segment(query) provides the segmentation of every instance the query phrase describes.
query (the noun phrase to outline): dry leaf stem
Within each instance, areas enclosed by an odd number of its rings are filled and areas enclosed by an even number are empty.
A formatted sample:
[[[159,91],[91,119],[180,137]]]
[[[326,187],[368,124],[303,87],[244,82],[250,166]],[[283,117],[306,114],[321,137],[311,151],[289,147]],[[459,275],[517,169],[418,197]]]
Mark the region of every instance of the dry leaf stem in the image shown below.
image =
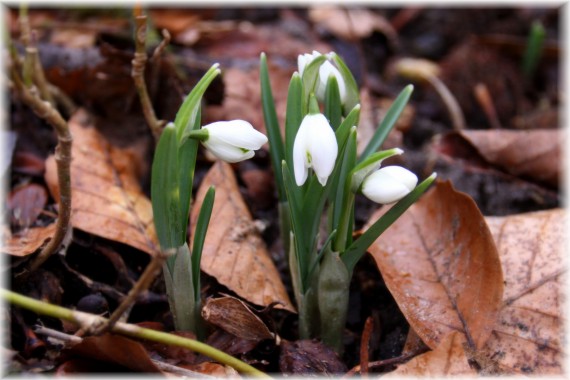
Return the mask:
[[[141,9],[138,5],[133,11],[136,26],[135,33],[135,44],[136,48],[132,64],[132,68],[131,75],[134,81],[139,97],[144,116],[157,142],[159,138],[165,121],[157,119],[148,91],[144,76],[145,67],[148,58],[146,51],[147,16],[143,14]],[[157,49],[158,52],[162,51],[169,39],[169,35],[165,33],[165,41]]]
[[[40,266],[59,248],[69,229],[71,213],[71,185],[70,172],[72,141],[72,137],[67,122],[49,101],[42,99],[37,90],[44,85],[33,86],[26,86],[18,71],[19,58],[12,46],[10,50],[12,56],[11,75],[15,87],[24,103],[30,107],[37,116],[44,120],[54,128],[57,135],[58,143],[55,149],[55,157],[57,168],[59,191],[59,199],[58,203],[59,213],[56,223],[56,229],[53,237],[32,262],[29,267],[31,273]],[[41,66],[37,55],[26,54],[23,66],[27,66],[30,59],[37,60],[35,66]],[[47,89],[47,84],[43,75],[34,77],[35,80],[42,80]]]
[[[232,367],[242,373],[251,376],[268,378],[269,376],[263,372],[238,359],[231,356],[213,347],[195,340],[130,324],[118,322],[112,327],[112,332],[139,339],[144,339],[165,344],[186,348],[198,353],[205,355],[221,363]],[[97,315],[77,311],[54,305],[28,297],[22,295],[5,289],[0,289],[0,297],[13,304],[34,312],[40,314],[69,321],[88,331],[89,326],[106,324],[107,319]]]

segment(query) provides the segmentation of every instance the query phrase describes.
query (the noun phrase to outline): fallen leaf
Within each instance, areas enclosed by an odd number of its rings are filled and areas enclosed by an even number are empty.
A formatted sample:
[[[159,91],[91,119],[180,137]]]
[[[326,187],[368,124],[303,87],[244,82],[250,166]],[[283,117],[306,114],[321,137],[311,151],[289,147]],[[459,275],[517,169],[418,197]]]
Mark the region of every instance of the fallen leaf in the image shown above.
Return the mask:
[[[311,374],[329,375],[345,373],[347,369],[345,365],[339,358],[335,351],[321,342],[316,340],[299,340],[295,342],[291,342],[284,340],[281,344],[281,350],[279,360],[279,366],[280,370],[283,374],[290,375],[305,376]]]
[[[73,115],[68,124],[74,140],[72,152],[71,175],[72,199],[72,214],[71,223],[73,227],[108,239],[126,244],[151,254],[156,252],[158,245],[153,222],[151,201],[142,192],[137,175],[137,166],[132,162],[137,159],[128,151],[114,147],[94,128],[86,111],[80,110]],[[45,179],[54,198],[59,199],[56,165],[54,155],[47,159]]]
[[[435,350],[420,355],[401,365],[395,370],[386,375],[387,377],[414,376],[440,377],[445,376],[472,376],[477,375],[477,371],[469,366],[467,357],[463,346],[465,341],[465,337],[462,333],[455,331],[446,336]]]
[[[1,249],[2,252],[15,256],[26,256],[35,252],[49,239],[51,239],[55,232],[56,223],[53,223],[44,227],[38,227],[25,229],[13,235],[9,233],[5,236],[2,236]]]
[[[337,37],[350,41],[361,39],[371,36],[373,32],[377,31],[385,35],[394,47],[397,43],[397,34],[393,27],[385,18],[371,10],[354,8],[350,9],[338,6],[317,6],[309,9],[309,17],[311,21],[324,28]]]
[[[111,363],[124,367],[132,371],[150,373],[159,373],[161,372],[152,361],[142,344],[118,335],[109,334],[105,334],[100,336],[85,337],[82,342],[69,349],[67,353],[87,359],[92,359],[104,362]]]
[[[216,187],[215,199],[211,218],[205,241],[201,262],[201,269],[241,297],[257,305],[266,306],[274,302],[280,302],[284,308],[291,311],[295,310],[280,279],[280,275],[271,259],[266,247],[257,230],[247,207],[240,194],[236,178],[230,165],[220,161],[214,164],[202,182],[196,198],[196,204],[192,207],[191,222],[195,225],[205,193],[211,185]]]
[[[216,363],[210,362],[204,362],[199,364],[191,366],[181,366],[183,367],[199,373],[217,378],[241,378],[240,374],[233,368],[228,366]]]
[[[566,223],[566,211],[561,209],[550,210],[502,217],[486,217],[487,223],[495,239],[503,268],[506,286],[499,319],[487,344],[487,350],[491,358],[497,361],[500,367],[511,372],[526,374],[555,375],[563,373],[564,349],[564,325],[563,292],[565,283],[564,248],[562,244],[565,239],[564,227]]]
[[[32,183],[15,188],[11,191],[8,200],[8,206],[11,216],[11,224],[15,226],[26,227],[32,226],[43,210],[47,203],[47,192],[44,186]]]
[[[528,130],[524,131],[506,130],[465,130],[460,133],[481,155],[489,163],[497,166],[506,172],[516,176],[533,179],[556,187],[560,185],[561,172],[562,146],[564,139],[562,130]]]
[[[217,298],[211,298],[207,299],[201,313],[203,318],[210,323],[219,327],[231,334],[240,338],[257,342],[267,339],[273,339],[274,335],[268,328],[264,322],[242,301],[234,297],[228,296]]]
[[[431,349],[435,349],[446,336],[455,331],[463,333],[472,348],[481,348],[489,337],[501,306],[503,287],[503,278],[498,254],[491,235],[479,210],[473,200],[465,194],[455,191],[450,182],[437,182],[435,186],[394,223],[369,249],[376,262],[389,289],[412,328]],[[370,218],[371,223],[379,219],[382,209]]]

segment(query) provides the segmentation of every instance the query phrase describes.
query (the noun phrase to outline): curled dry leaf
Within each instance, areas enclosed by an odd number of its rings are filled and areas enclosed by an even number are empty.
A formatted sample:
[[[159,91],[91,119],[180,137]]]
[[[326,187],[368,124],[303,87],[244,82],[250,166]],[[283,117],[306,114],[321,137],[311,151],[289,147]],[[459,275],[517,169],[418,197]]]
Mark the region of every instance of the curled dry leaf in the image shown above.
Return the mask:
[[[25,229],[16,234],[13,235],[8,232],[2,236],[1,243],[2,244],[1,249],[2,253],[6,253],[15,256],[26,256],[35,252],[49,239],[51,239],[55,232],[55,223],[53,223],[44,227],[38,227]]]
[[[10,209],[11,219],[11,224],[14,225],[24,227],[28,227],[32,226],[38,217],[39,217],[47,203],[47,192],[44,186],[32,183],[30,183],[19,187],[11,191],[8,200],[8,208]]]
[[[449,333],[458,331],[464,334],[470,347],[480,349],[490,336],[501,305],[503,290],[503,278],[498,254],[491,235],[480,212],[472,199],[465,194],[454,190],[450,182],[437,182],[436,186],[427,193],[388,229],[369,249],[375,260],[389,289],[412,328],[430,348],[435,349]],[[376,221],[381,214],[382,209],[371,217],[371,222]]]
[[[271,259],[266,247],[258,232],[247,207],[239,191],[237,181],[230,165],[219,160],[210,170],[202,182],[196,198],[196,204],[192,207],[191,224],[195,225],[206,191],[213,185],[216,189],[215,200],[202,254],[201,269],[241,297],[257,305],[266,306],[274,302],[280,302],[284,308],[291,311],[295,310],[280,279],[279,273]]]
[[[153,222],[151,201],[143,194],[136,174],[137,166],[133,163],[136,159],[131,152],[114,147],[94,128],[86,111],[78,110],[68,122],[74,141],[72,153],[71,174],[72,200],[72,226],[101,237],[126,244],[151,254],[156,252],[158,245]],[[55,158],[51,155],[47,160],[45,177],[50,191],[55,198],[59,197]]]
[[[553,210],[500,217],[487,217],[487,222],[496,242],[505,276],[506,287],[499,319],[487,344],[486,350],[491,359],[495,360],[504,371],[526,374],[554,375],[563,373],[564,348],[563,315],[563,288],[565,284],[565,265],[563,256],[564,228],[566,221],[566,210],[557,209]]]
[[[414,376],[427,376],[431,377],[476,375],[477,373],[474,369],[469,366],[467,357],[464,348],[465,338],[462,333],[455,331],[445,337],[435,350],[426,353],[418,356],[406,363],[400,366],[394,371],[386,375],[387,377]]]
[[[209,298],[202,309],[201,314],[205,320],[221,328],[231,334],[237,337],[258,342],[267,339],[273,339],[274,336],[263,321],[242,301],[234,297],[229,296],[225,296],[220,298]]]
[[[561,175],[561,157],[563,138],[563,131],[557,130],[529,130],[525,131],[505,130],[471,130],[459,132],[461,136],[474,147],[488,163],[495,165],[512,175],[529,178],[555,187],[559,186]]]

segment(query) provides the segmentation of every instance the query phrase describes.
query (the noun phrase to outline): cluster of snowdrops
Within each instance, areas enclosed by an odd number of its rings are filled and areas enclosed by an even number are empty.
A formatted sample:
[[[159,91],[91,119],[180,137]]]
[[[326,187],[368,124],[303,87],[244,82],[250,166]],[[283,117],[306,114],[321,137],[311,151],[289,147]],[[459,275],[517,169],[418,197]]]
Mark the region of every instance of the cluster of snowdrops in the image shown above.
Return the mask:
[[[267,137],[245,120],[221,121],[201,126],[201,99],[208,86],[220,72],[217,64],[213,65],[184,101],[174,121],[166,126],[157,145],[152,168],[151,193],[156,228],[162,252],[170,254],[163,267],[169,302],[177,329],[193,331],[201,337],[200,260],[214,199],[215,188],[210,188],[202,204],[193,237],[192,253],[189,248],[186,235],[196,157],[200,143],[219,159],[233,163],[251,158],[258,149],[268,142],[278,195],[281,234],[288,259],[299,317],[299,334],[301,338],[318,338],[338,352],[342,351],[342,332],[346,321],[350,279],[356,263],[371,245],[429,186],[435,178],[434,173],[417,186],[417,176],[401,166],[381,166],[383,159],[404,153],[401,149],[378,150],[410,97],[413,87],[408,85],[399,95],[363,152],[357,157],[357,128],[360,112],[358,87],[349,69],[336,53],[322,54],[315,52],[298,56],[298,71],[292,74],[288,92],[284,136],[277,120],[265,54],[260,58],[260,80]],[[390,210],[353,241],[354,203],[356,193],[361,193],[372,201],[391,206]],[[327,236],[319,236],[325,212]]]

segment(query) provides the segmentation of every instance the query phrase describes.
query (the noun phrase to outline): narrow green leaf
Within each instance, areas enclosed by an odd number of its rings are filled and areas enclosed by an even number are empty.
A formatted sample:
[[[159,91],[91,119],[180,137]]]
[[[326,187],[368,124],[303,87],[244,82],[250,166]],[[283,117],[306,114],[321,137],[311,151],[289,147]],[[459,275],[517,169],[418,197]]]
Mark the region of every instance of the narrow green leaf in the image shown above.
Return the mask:
[[[361,162],[381,147],[390,132],[393,128],[396,122],[400,116],[405,106],[409,100],[414,88],[413,85],[407,85],[400,93],[388,110],[385,116],[359,158],[359,162]]]
[[[208,70],[188,95],[179,109],[176,116],[174,124],[176,125],[178,144],[181,145],[185,142],[190,131],[195,128],[195,121],[198,115],[202,97],[210,84],[221,72],[218,63],[216,63]]]
[[[523,73],[526,78],[530,78],[534,72],[542,54],[543,46],[543,42],[546,35],[545,29],[540,21],[535,21],[532,25],[530,33],[528,38],[526,50],[523,59],[522,63]]]
[[[303,100],[303,114],[305,114],[309,103],[309,98],[311,94],[316,93],[316,89],[318,84],[319,76],[319,72],[320,66],[324,63],[327,58],[324,54],[316,58],[310,63],[305,67],[302,75],[303,89],[304,96]]]
[[[339,57],[335,52],[331,53],[331,58],[335,63],[341,74],[345,83],[346,91],[346,96],[343,102],[343,114],[345,115],[349,113],[349,111],[353,109],[355,105],[360,103],[359,90],[358,86],[350,70],[340,56]]]
[[[194,295],[196,291],[199,293],[199,289],[194,289],[191,266],[191,255],[187,244],[185,243],[178,248],[172,274],[171,292],[174,305],[173,313],[174,317],[176,330],[181,331],[189,331],[196,332],[197,318],[195,310],[196,303]]]
[[[308,277],[310,278],[314,273],[324,253],[326,252],[329,245],[337,233],[337,230],[333,230],[327,238],[319,252],[314,260],[308,273]]]
[[[180,214],[179,182],[178,159],[178,147],[175,127],[173,123],[169,123],[164,129],[156,148],[152,164],[151,191],[151,196],[154,220],[156,232],[162,249],[176,248],[184,244],[185,234],[180,223],[181,219]]]
[[[344,262],[351,273],[354,267],[370,246],[377,238],[409,208],[412,204],[416,202],[419,198],[435,180],[437,174],[433,173],[416,187],[415,189],[393,206],[377,221],[371,226],[355,241],[347,249],[342,256]]]
[[[289,164],[292,171],[293,169],[293,145],[299,128],[304,116],[303,113],[303,87],[301,79],[298,73],[294,73],[290,82],[288,92],[285,125],[285,158]]]
[[[192,248],[191,262],[193,283],[195,292],[194,296],[196,301],[199,302],[200,298],[200,265],[203,247],[214,203],[215,195],[215,190],[212,185],[208,190],[204,198],[196,224]]]
[[[351,111],[343,121],[335,133],[337,142],[340,149],[345,143],[353,126],[357,126],[359,121],[361,107],[358,103]]]
[[[284,145],[276,113],[268,71],[266,55],[263,52],[260,57],[260,77],[262,104],[264,119],[269,142],[271,161],[276,180],[279,200],[284,201],[286,197],[281,172],[281,163],[284,158],[285,160]]]
[[[361,185],[364,180],[370,173],[379,169],[383,160],[389,157],[403,153],[402,149],[396,148],[391,149],[374,153],[353,168],[347,179],[350,181],[350,187],[352,191],[356,193],[360,188]]]
[[[180,212],[182,231],[184,231],[184,241],[187,241],[186,236],[189,218],[190,208],[192,193],[193,180],[195,169],[197,153],[199,148],[199,142],[194,139],[187,139],[179,148],[178,155],[180,190]],[[201,123],[201,107],[199,107],[194,122],[194,129],[199,128]]]
[[[356,161],[356,139],[357,137],[356,128],[352,127],[343,155],[340,167],[339,176],[339,184],[336,188],[335,198],[333,203],[332,228],[339,231],[333,243],[333,250],[340,252],[344,251],[349,226],[353,226],[350,222],[351,211],[354,201],[354,194],[350,189],[350,183],[347,179]]]
[[[342,107],[339,90],[337,79],[334,75],[330,75],[328,79],[325,91],[325,101],[324,114],[335,132],[341,124],[343,109],[342,111]]]

